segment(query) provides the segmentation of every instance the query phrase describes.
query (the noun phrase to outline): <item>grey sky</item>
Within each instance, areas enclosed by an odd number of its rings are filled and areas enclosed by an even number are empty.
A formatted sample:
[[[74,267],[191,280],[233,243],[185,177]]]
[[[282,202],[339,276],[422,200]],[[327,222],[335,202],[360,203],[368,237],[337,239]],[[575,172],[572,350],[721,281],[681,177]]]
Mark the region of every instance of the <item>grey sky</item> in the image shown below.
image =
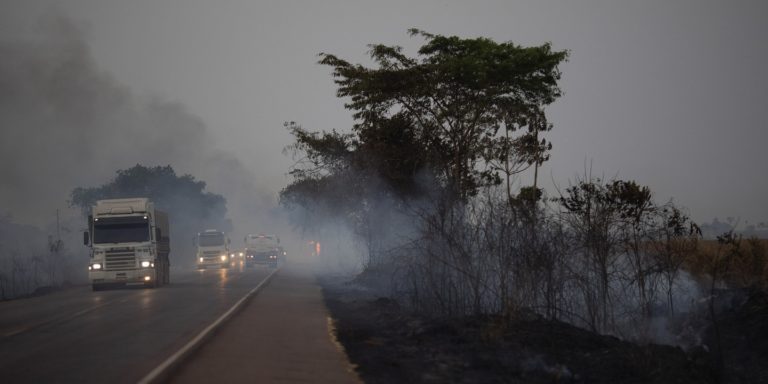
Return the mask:
[[[367,63],[366,43],[402,44],[411,54],[422,41],[407,36],[406,29],[416,27],[435,33],[468,37],[481,36],[528,45],[551,41],[556,49],[571,50],[570,61],[562,66],[564,96],[548,109],[555,127],[549,136],[555,147],[544,172],[562,187],[591,165],[593,175],[633,179],[652,188],[660,202],[673,198],[701,222],[733,215],[749,222],[768,221],[768,151],[768,132],[763,114],[768,110],[768,76],[765,71],[768,48],[768,3],[761,1],[358,1],[204,1],[176,0],[113,1],[95,0],[0,2],[0,39],[15,39],[46,12],[62,13],[81,25],[97,67],[139,95],[178,102],[204,122],[218,149],[237,158],[255,175],[260,190],[274,194],[289,181],[285,175],[291,162],[280,150],[291,141],[281,124],[292,119],[311,129],[348,129],[352,120],[335,93],[329,69],[316,64],[318,52],[329,52],[352,61]]]

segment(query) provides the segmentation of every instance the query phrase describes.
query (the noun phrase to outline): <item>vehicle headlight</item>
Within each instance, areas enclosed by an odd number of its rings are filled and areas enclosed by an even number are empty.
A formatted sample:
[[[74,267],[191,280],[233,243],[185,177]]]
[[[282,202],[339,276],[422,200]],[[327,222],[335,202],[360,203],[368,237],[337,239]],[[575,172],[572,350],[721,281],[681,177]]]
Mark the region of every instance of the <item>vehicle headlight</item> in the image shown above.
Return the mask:
[[[227,260],[227,256],[225,255],[221,255],[221,259],[222,261],[226,261]]]
[[[243,257],[244,255],[243,251],[242,253],[241,251],[239,254],[239,257]]]
[[[203,256],[202,258],[201,256],[199,259],[199,262],[203,262],[204,260]]]
[[[141,267],[145,268],[150,267],[150,261],[141,261]]]
[[[92,266],[94,270],[100,270],[102,267],[103,266],[99,263],[94,263]]]

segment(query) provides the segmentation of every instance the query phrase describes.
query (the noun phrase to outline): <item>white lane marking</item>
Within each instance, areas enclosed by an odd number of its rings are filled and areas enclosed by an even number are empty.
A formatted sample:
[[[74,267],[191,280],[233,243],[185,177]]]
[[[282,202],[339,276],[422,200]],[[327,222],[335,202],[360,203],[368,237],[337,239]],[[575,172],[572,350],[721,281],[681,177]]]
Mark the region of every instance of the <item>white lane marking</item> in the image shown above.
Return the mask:
[[[245,301],[266,285],[275,273],[279,271],[279,268],[274,270],[268,275],[255,287],[234,304],[230,309],[218,318],[174,354],[164,361],[138,382],[137,384],[149,384],[155,382],[160,378],[169,373],[170,369],[179,363],[195,349],[200,346],[205,340],[215,329],[219,327],[241,307]]]

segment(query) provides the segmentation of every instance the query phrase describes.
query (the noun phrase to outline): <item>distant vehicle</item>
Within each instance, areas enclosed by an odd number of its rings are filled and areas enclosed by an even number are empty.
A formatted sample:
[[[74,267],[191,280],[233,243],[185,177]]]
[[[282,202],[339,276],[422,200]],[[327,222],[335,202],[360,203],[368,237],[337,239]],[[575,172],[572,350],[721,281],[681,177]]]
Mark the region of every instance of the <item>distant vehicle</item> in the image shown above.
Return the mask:
[[[169,283],[170,271],[169,252],[170,254],[169,224],[167,214],[155,208],[153,203],[147,198],[97,200],[88,219],[89,231],[84,233],[84,244],[91,247],[91,259],[89,265],[89,278],[95,291],[110,285],[141,285],[155,287]]]
[[[232,260],[232,266],[236,266],[238,265],[243,266],[245,262],[245,260],[244,256],[245,256],[244,250],[240,249],[242,250],[231,250],[230,257],[231,262]]]
[[[278,263],[283,261],[286,253],[280,245],[280,240],[278,236],[260,234],[256,235],[252,234],[244,238],[245,247],[244,251],[245,265],[247,267],[259,264],[276,267]]]
[[[308,256],[312,257],[316,257],[320,255],[321,249],[321,244],[319,241],[311,240],[306,243],[305,252]]]
[[[226,237],[224,232],[213,229],[209,229],[197,234],[195,241],[197,246],[196,259],[196,264],[198,269],[204,269],[210,267],[217,267],[226,268],[230,266],[232,262],[232,258],[229,249],[230,239]]]

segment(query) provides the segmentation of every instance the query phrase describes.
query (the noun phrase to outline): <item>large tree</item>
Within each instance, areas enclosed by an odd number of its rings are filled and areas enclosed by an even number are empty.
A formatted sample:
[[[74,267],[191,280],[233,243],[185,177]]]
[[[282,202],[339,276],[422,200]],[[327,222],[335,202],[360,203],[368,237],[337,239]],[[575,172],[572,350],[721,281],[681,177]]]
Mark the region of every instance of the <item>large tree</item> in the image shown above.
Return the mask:
[[[298,223],[306,229],[319,227],[317,220],[339,219],[350,225],[369,245],[370,259],[377,252],[371,244],[380,243],[394,230],[391,219],[393,208],[405,201],[414,201],[426,196],[438,198],[441,209],[469,200],[481,187],[499,183],[527,166],[539,164],[546,159],[550,146],[538,133],[550,129],[543,110],[561,94],[556,82],[560,76],[558,65],[567,58],[567,53],[553,51],[548,43],[537,47],[521,47],[511,43],[498,43],[486,38],[467,39],[429,34],[418,30],[411,30],[412,37],[418,35],[426,40],[415,58],[407,57],[398,46],[371,45],[370,54],[376,65],[372,68],[350,63],[332,54],[321,53],[320,63],[332,67],[338,96],[350,100],[345,106],[352,111],[355,122],[350,133],[308,131],[293,122],[285,124],[297,141],[289,148],[299,159],[291,173],[294,179],[280,194],[283,205],[302,207]]]
[[[500,172],[512,173],[522,165],[538,164],[545,159],[544,152],[551,147],[537,136],[539,132],[550,128],[544,117],[544,108],[562,94],[556,82],[561,78],[558,67],[567,57],[567,51],[552,51],[550,44],[532,47],[521,47],[510,42],[499,43],[487,38],[464,39],[454,36],[434,35],[413,28],[410,33],[424,38],[427,42],[418,51],[418,57],[407,57],[399,46],[370,45],[370,55],[378,67],[371,68],[349,62],[331,54],[322,53],[320,63],[332,67],[339,97],[350,97],[346,107],[351,110],[356,121],[353,129],[359,137],[366,138],[393,120],[403,122],[420,146],[421,155],[430,160],[442,185],[455,197],[464,199],[476,193],[479,186],[500,183]],[[524,134],[511,134],[522,129]]]

